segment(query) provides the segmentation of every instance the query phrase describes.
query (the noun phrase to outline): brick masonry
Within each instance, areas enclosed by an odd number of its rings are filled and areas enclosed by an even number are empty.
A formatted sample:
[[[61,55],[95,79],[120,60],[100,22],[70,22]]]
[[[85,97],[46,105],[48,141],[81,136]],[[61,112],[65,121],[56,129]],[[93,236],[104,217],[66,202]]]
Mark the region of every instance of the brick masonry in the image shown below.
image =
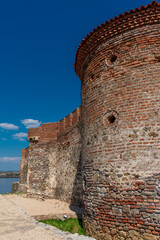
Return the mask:
[[[84,201],[84,209],[83,218],[86,231],[97,239],[157,239],[151,235],[160,236],[160,220],[159,216],[160,202],[159,190],[160,184],[159,180],[160,176],[160,72],[160,5],[154,1],[151,5],[126,13],[102,25],[91,32],[82,42],[77,52],[75,66],[76,71],[82,82],[82,150]]]
[[[36,129],[30,129],[28,137],[30,145],[26,150],[22,150],[21,171],[20,185],[26,184],[28,196],[53,197],[67,201],[79,206],[84,204],[83,221],[87,233],[99,240],[105,239],[110,240],[160,240],[160,134],[160,4],[153,0],[152,4],[136,9],[110,20],[93,30],[82,42],[77,51],[75,63],[75,69],[82,82],[81,88],[82,106],[57,123],[44,124]]]

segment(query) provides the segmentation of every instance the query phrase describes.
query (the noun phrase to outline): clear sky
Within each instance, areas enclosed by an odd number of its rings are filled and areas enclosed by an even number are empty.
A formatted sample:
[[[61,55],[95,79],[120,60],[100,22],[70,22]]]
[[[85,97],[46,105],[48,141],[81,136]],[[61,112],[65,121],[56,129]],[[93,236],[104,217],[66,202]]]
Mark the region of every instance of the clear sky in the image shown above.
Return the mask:
[[[6,0],[0,2],[0,113],[0,171],[5,170],[19,170],[20,162],[21,149],[28,146],[27,135],[28,128],[33,127],[38,127],[41,123],[54,122],[58,121],[70,113],[80,105],[80,81],[74,70],[74,63],[76,51],[82,39],[91,31],[96,27],[107,20],[127,11],[152,2],[148,0],[114,0],[110,1],[106,0],[44,0],[29,0],[25,1],[19,0]]]

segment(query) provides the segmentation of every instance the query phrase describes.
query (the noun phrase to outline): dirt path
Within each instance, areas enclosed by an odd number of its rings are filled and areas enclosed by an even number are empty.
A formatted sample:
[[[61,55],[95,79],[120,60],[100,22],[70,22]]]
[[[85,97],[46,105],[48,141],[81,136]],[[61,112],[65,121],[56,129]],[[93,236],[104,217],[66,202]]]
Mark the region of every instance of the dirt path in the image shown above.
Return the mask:
[[[53,218],[62,217],[65,215],[67,215],[67,217],[71,217],[76,218],[78,213],[78,215],[81,215],[81,211],[82,212],[80,208],[74,208],[74,211],[70,209],[70,204],[60,201],[56,199],[50,199],[44,200],[44,201],[31,198],[27,198],[26,195],[21,195],[12,194],[8,195],[5,195],[5,197],[21,208],[30,215],[37,219],[46,219]]]
[[[44,229],[39,226],[37,226],[28,218],[13,205],[2,196],[0,194],[0,240],[42,240],[54,240],[52,239],[59,240],[63,238],[58,238],[53,236],[50,232]]]
[[[77,234],[72,234],[64,232],[61,231],[53,227],[40,223],[39,223],[32,217],[12,201],[11,202],[10,196],[6,196],[0,195],[0,240],[64,240],[93,240],[93,238],[83,237],[85,236],[80,236]],[[30,204],[31,206],[31,201]]]

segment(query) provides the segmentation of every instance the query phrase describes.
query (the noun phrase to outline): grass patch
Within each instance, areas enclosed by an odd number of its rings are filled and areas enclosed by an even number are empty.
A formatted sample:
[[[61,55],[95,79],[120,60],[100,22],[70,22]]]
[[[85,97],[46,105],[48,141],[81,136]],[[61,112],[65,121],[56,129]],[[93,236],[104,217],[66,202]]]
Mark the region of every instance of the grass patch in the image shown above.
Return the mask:
[[[72,233],[72,234],[77,233],[80,235],[86,235],[86,234],[83,228],[82,224],[82,220],[80,219],[68,218],[68,219],[63,221],[59,219],[54,220],[56,219],[54,219],[42,220],[38,221],[46,224],[48,224],[57,228],[63,231],[66,231]]]

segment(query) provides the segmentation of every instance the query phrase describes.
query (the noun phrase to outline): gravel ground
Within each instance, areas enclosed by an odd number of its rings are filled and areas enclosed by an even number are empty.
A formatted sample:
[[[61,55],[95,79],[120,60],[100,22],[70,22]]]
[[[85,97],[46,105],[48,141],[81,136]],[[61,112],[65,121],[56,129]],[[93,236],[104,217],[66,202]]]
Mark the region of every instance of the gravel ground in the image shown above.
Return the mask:
[[[54,204],[47,200],[43,202],[33,199],[28,199],[24,197],[20,196],[12,195],[0,195],[0,240],[63,240],[61,239],[68,240],[93,240],[93,238],[82,236],[77,235],[79,234],[73,234],[67,233],[45,224],[37,222],[29,213],[31,213],[31,209],[33,209],[32,215],[37,214],[41,215],[41,214],[46,208],[41,206],[46,204],[44,203],[48,201],[48,212],[50,207],[54,205]],[[68,213],[69,215],[69,203],[68,205],[68,209],[66,203],[62,203],[60,208],[58,208],[58,202],[55,207],[52,213],[57,214],[62,214],[62,211],[65,210],[65,214]],[[56,202],[58,200],[50,200]],[[47,212],[48,216],[51,213]],[[34,204],[36,200],[37,205]],[[57,210],[57,212],[53,212]],[[25,210],[30,209],[27,211]],[[19,198],[19,203],[18,201]]]

